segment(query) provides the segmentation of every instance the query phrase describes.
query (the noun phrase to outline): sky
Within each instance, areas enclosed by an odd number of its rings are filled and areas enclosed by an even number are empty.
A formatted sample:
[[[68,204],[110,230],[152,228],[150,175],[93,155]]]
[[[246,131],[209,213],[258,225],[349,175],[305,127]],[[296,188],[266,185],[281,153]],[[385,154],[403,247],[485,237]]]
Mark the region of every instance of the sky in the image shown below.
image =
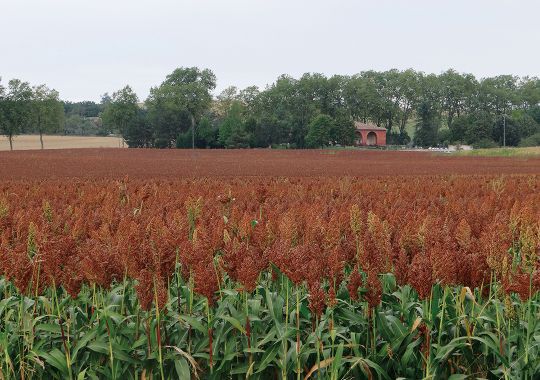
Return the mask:
[[[231,85],[243,88],[254,84],[263,88],[285,73],[297,78],[306,72],[349,75],[366,70],[413,69],[430,73],[439,73],[451,68],[483,77],[504,74],[540,76],[540,0],[238,0],[0,0],[0,74],[3,83],[12,78],[22,79],[34,85],[43,83],[59,91],[62,99],[74,101],[89,100],[99,101],[104,92],[112,93],[129,83],[143,101],[152,86],[158,86],[176,67],[193,66],[211,69],[217,76],[216,94]]]

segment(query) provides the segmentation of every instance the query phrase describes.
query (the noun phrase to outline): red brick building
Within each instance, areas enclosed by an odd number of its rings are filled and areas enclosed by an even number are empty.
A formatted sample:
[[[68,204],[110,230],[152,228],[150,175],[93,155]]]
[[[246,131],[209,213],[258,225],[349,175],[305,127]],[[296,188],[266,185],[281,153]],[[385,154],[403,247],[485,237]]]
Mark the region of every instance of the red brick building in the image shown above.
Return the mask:
[[[368,124],[360,122],[355,122],[355,135],[356,133],[355,144],[357,146],[386,146],[386,135],[387,129],[379,127],[373,124]]]

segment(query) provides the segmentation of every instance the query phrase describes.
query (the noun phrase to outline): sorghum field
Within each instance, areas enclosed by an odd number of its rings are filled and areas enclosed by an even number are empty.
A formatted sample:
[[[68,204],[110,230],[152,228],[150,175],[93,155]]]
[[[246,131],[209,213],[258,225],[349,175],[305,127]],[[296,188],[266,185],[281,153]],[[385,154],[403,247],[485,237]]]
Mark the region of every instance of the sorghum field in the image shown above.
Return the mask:
[[[175,151],[103,149],[0,153],[0,379],[204,379],[354,379],[538,378],[540,371],[540,265],[540,158],[453,157],[420,153],[364,151]]]

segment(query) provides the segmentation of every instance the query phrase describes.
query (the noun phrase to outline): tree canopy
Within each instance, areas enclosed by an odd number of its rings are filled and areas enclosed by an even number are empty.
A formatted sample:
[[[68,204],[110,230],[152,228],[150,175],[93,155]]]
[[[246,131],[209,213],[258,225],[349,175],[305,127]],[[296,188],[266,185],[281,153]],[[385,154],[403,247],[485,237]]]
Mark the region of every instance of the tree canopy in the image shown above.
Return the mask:
[[[241,90],[231,85],[215,96],[216,77],[212,71],[195,67],[181,67],[169,74],[160,85],[151,88],[148,98],[141,103],[131,87],[127,86],[111,95],[105,92],[100,102],[63,102],[65,118],[60,118],[58,93],[43,86],[31,87],[28,83],[15,79],[0,87],[0,129],[11,141],[18,133],[55,133],[63,120],[63,132],[74,134],[121,134],[130,147],[226,148],[283,146],[301,148],[329,145],[351,145],[355,137],[354,122],[359,121],[387,129],[387,144],[408,144],[424,146],[444,145],[452,143],[484,145],[514,145],[533,144],[540,133],[540,80],[535,77],[521,77],[506,75],[482,78],[450,69],[437,75],[413,70],[364,71],[353,75],[334,75],[329,77],[319,73],[306,73],[298,78],[283,74],[262,90],[253,85]],[[46,122],[39,115],[49,115]]]
[[[138,135],[138,130],[140,126],[137,123],[139,115],[138,98],[130,86],[125,86],[124,88],[116,92],[114,92],[112,98],[106,104],[102,116],[103,121],[107,124],[111,126],[123,136],[127,141],[137,140],[137,138],[132,135]]]
[[[195,125],[209,108],[212,101],[211,91],[216,87],[216,76],[208,69],[201,70],[195,67],[189,68],[178,68],[168,75],[165,80],[160,86],[152,88],[146,103],[151,124],[156,132],[156,138],[162,147],[172,147],[176,145],[176,140],[180,134],[185,133],[187,129],[191,129],[192,135],[192,148],[195,144]]]
[[[32,89],[29,83],[21,81],[17,79],[13,79],[8,82],[8,86],[6,90],[2,90],[2,98],[0,104],[0,129],[2,133],[8,137],[11,151],[13,148],[13,140],[16,135],[24,131],[30,125],[32,116],[32,106],[31,102],[32,96]]]
[[[43,134],[48,133],[56,133],[60,131],[64,120],[64,109],[62,104],[59,99],[59,94],[56,90],[52,90],[44,85],[40,85],[33,88],[31,99],[31,122],[38,134],[39,132],[41,148],[44,149]]]

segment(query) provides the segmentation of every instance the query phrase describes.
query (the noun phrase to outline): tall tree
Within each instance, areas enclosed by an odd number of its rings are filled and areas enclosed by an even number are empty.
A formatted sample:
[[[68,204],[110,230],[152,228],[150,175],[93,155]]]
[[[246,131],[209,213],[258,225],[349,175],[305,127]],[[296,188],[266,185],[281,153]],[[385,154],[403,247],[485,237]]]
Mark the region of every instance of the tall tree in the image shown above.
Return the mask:
[[[199,122],[196,129],[196,146],[200,148],[215,147],[217,143],[219,130],[212,122],[209,117],[203,116]]]
[[[423,101],[420,105],[417,112],[418,114],[418,119],[416,127],[415,140],[414,139],[415,145],[426,147],[437,145],[438,127],[437,112],[433,106],[426,101]]]
[[[0,77],[0,132],[2,132],[3,134],[4,128],[3,126],[5,121],[4,110],[4,106],[6,99],[5,87],[2,84],[2,77]]]
[[[324,147],[330,143],[331,136],[331,132],[335,127],[335,123],[333,119],[328,115],[321,114],[317,116],[310,122],[307,135],[306,136],[306,142],[307,146],[313,148],[320,147]]]
[[[23,82],[17,79],[13,79],[8,82],[7,92],[4,89],[4,95],[0,104],[0,115],[3,115],[0,119],[0,131],[9,138],[10,150],[13,150],[13,138],[22,131],[30,124],[31,120],[32,110],[31,106],[32,90],[28,82]]]
[[[188,112],[190,120],[192,135],[192,148],[195,148],[195,125],[209,108],[212,100],[211,91],[216,87],[216,78],[213,72],[208,69],[201,70],[195,66],[188,68],[178,68],[166,77],[160,88],[166,97],[173,97],[176,105]]]
[[[147,117],[147,111],[143,109],[137,109],[137,115],[134,121],[130,122],[127,127],[124,138],[129,147],[142,148],[146,148],[153,147],[154,142],[153,131]]]
[[[406,126],[414,111],[417,108],[420,95],[420,88],[423,76],[423,73],[409,69],[401,73],[400,78],[400,89],[403,95],[399,98],[401,113],[401,118],[399,122],[399,130],[400,136],[406,135]]]
[[[526,77],[522,79],[519,89],[519,94],[520,102],[523,108],[529,109],[540,106],[540,79],[536,77]]]
[[[519,103],[518,90],[518,78],[511,75],[501,75],[496,77],[486,78],[480,82],[479,91],[479,102],[481,107],[497,115],[508,115],[516,103]]]
[[[135,127],[138,121],[139,113],[138,100],[137,96],[129,85],[127,85],[122,89],[113,93],[112,100],[106,104],[102,117],[105,123],[110,125],[122,135],[123,141],[127,136],[129,130]]]
[[[419,105],[417,111],[417,121],[414,142],[416,145],[423,146],[433,146],[437,144],[438,131],[440,126],[441,104],[441,89],[440,82],[437,76],[432,74],[426,76],[422,79],[420,96],[419,101]]]
[[[233,86],[229,86],[222,91],[217,97],[213,107],[216,115],[218,118],[223,119],[226,117],[233,103],[234,102],[239,100],[239,95],[237,87]]]
[[[249,141],[250,139],[245,127],[242,114],[243,110],[242,105],[239,101],[234,101],[231,105],[226,117],[219,128],[219,135],[218,140],[224,147],[231,148],[240,148],[249,147]]]
[[[298,147],[303,147],[306,130],[311,116],[311,100],[304,101],[299,94],[298,81],[287,75],[280,75],[277,80],[258,96],[258,118],[262,125],[268,125],[275,132],[272,143],[288,143],[293,144]]]
[[[451,128],[454,117],[458,117],[470,107],[471,100],[477,90],[478,83],[472,74],[460,74],[453,70],[448,70],[439,76],[442,95],[442,99],[441,110],[446,114],[447,126]]]
[[[32,121],[39,135],[40,139],[41,149],[44,149],[43,136],[44,133],[54,133],[59,131],[64,121],[64,109],[63,105],[60,101],[58,91],[49,89],[46,85],[40,85],[33,88],[31,101],[32,109]]]

